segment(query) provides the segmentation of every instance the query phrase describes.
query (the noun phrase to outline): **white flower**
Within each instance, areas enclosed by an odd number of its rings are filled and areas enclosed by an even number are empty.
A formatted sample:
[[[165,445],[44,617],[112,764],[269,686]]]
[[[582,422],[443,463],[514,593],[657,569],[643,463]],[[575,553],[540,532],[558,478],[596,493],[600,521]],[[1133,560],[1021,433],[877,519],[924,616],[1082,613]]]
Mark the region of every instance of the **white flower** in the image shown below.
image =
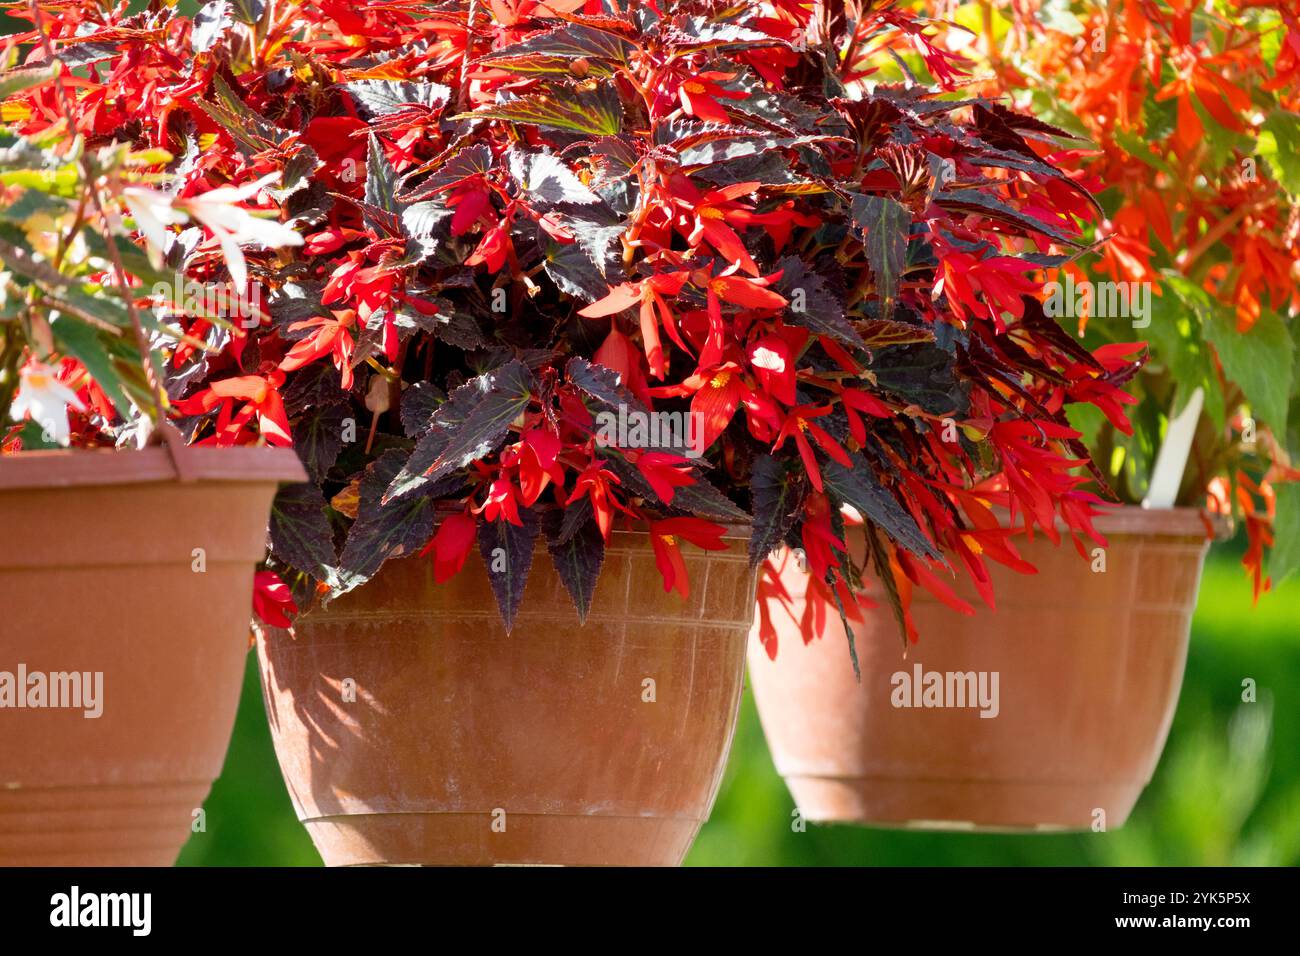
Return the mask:
[[[160,265],[162,255],[168,242],[169,231],[168,226],[186,222],[188,218],[185,213],[173,207],[172,196],[149,188],[132,186],[122,189],[122,197],[129,209],[139,230],[145,236],[151,260],[156,268]]]
[[[152,250],[161,251],[166,242],[167,226],[184,222],[188,216],[203,225],[218,239],[234,286],[241,290],[247,283],[247,268],[240,244],[255,243],[267,248],[303,245],[303,237],[284,224],[257,216],[240,204],[280,177],[278,173],[272,173],[254,182],[238,187],[222,186],[201,195],[179,200],[157,191],[141,187],[126,187],[122,195]]]
[[[57,379],[55,368],[33,360],[21,370],[19,391],[11,406],[10,413],[15,421],[21,421],[27,414],[42,427],[48,439],[62,445],[68,445],[70,428],[67,410],[69,405],[82,412],[86,409],[73,391]]]

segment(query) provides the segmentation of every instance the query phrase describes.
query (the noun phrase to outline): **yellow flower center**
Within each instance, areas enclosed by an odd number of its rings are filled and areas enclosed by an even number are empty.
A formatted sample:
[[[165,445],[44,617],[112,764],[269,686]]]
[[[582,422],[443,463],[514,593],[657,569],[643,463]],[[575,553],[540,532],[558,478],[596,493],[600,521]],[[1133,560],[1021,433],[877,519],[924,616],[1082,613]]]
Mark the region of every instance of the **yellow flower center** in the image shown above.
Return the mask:
[[[725,387],[729,382],[732,376],[732,371],[722,371],[713,377],[710,382],[711,387],[719,389]]]
[[[700,218],[714,220],[720,220],[724,219],[724,213],[720,210],[711,206],[704,206],[697,210],[697,213]]]
[[[691,94],[702,94],[706,92],[706,88],[702,83],[695,81],[687,81],[682,85],[682,89]]]

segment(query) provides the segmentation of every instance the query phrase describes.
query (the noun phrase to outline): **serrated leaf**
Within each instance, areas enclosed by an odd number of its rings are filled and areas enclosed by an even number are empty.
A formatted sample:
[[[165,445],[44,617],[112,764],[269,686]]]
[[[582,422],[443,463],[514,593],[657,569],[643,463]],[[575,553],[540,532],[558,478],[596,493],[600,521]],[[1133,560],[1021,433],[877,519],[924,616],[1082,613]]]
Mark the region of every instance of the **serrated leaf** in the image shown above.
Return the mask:
[[[232,13],[236,19],[245,24],[252,26],[259,22],[265,10],[264,0],[231,0]]]
[[[648,409],[626,386],[618,372],[580,357],[572,357],[565,367],[565,377],[568,382],[578,388],[604,409],[617,412],[620,407],[625,407],[630,413],[649,414]]]
[[[854,227],[862,239],[868,262],[871,268],[884,316],[888,317],[897,293],[905,261],[912,219],[909,210],[896,200],[886,197],[854,195],[851,213]]]
[[[531,371],[517,359],[471,380],[453,392],[447,401],[433,415],[428,433],[419,441],[406,464],[395,477],[384,494],[384,501],[393,500],[487,456],[501,446],[510,425],[527,407],[532,397],[533,382]]]
[[[365,202],[372,207],[393,214],[400,214],[401,206],[396,197],[396,174],[384,151],[382,145],[374,133],[369,133],[365,188]]]
[[[565,203],[588,205],[601,203],[600,198],[585,186],[561,159],[548,151],[526,152],[521,149],[511,149],[507,156],[508,167],[512,177],[526,196],[536,204],[544,206]]]
[[[802,260],[794,256],[788,256],[777,262],[776,268],[782,271],[781,279],[773,287],[790,302],[783,319],[789,324],[806,328],[818,335],[825,335],[853,348],[866,349],[866,344],[846,317],[842,300],[836,295],[826,277],[811,271]]]
[[[727,48],[732,49],[748,49],[762,47],[786,47],[790,45],[768,34],[736,23],[714,22],[704,16],[695,16],[684,20],[665,31],[664,42],[675,51],[695,51]]]
[[[400,406],[400,416],[404,432],[409,437],[413,438],[421,434],[430,427],[433,415],[441,403],[446,399],[440,388],[427,381],[421,381],[415,383],[402,392]]]
[[[577,243],[561,243],[554,240],[543,229],[538,229],[538,243],[543,252],[545,271],[561,292],[589,303],[597,300],[609,293],[609,282],[581,245]]]
[[[452,96],[450,88],[439,83],[368,79],[342,84],[344,88],[360,106],[372,116],[381,117],[409,110],[413,107],[439,113]]]
[[[931,414],[947,415],[964,413],[968,403],[963,380],[952,372],[953,355],[936,345],[924,343],[914,345],[885,347],[876,349],[868,366],[879,387],[899,397],[909,404],[915,404]]]
[[[83,42],[65,46],[55,52],[55,56],[59,61],[72,68],[82,67],[116,57],[120,54],[121,50],[118,44],[113,42]]]
[[[919,556],[934,559],[941,559],[941,555],[931,544],[918,524],[887,489],[880,484],[865,457],[860,452],[851,454],[852,468],[847,468],[828,458],[820,462],[825,489],[836,505],[848,504],[883,531],[898,545]]]
[[[501,48],[478,60],[480,64],[533,73],[524,62],[526,58],[558,59],[570,62],[575,59],[602,60],[614,63],[626,63],[628,45],[616,34],[578,24],[570,23]]]
[[[554,511],[548,512],[546,521],[547,547],[557,574],[572,599],[580,621],[584,623],[590,610],[592,599],[604,558],[605,551],[603,537],[589,509],[585,521],[575,522],[575,528],[566,529],[569,508],[564,512]],[[589,502],[585,497],[580,501]]]
[[[221,76],[213,77],[213,90],[217,97],[217,102],[201,100],[194,101],[215,122],[230,134],[243,155],[248,158],[278,146],[282,146],[297,138],[298,134],[280,128],[263,117],[242,101]]]
[[[228,0],[212,0],[195,12],[191,34],[191,49],[195,54],[209,51],[226,32],[235,24]]]
[[[774,550],[779,547],[787,534],[797,521],[808,487],[804,474],[788,462],[778,460],[771,455],[763,454],[755,459],[752,469],[750,483],[753,513],[753,522],[749,546],[750,567],[757,567]]]
[[[294,448],[313,481],[320,483],[334,464],[343,446],[343,433],[344,423],[351,413],[350,406],[341,403],[311,408],[293,425],[292,432]]]
[[[328,581],[333,578],[333,569],[337,563],[333,541],[333,534],[326,512],[326,503],[320,488],[311,483],[298,483],[281,487],[272,504],[270,522],[271,552],[280,561],[319,580]]]
[[[696,479],[694,484],[678,487],[674,491],[670,507],[700,517],[747,523],[751,520],[749,516],[708,480],[707,475],[698,469],[693,469],[688,473]]]
[[[507,632],[511,630],[524,593],[534,554],[536,538],[540,531],[540,522],[531,508],[523,507],[518,510],[522,525],[518,526],[505,521],[481,521],[478,528],[479,549]]]
[[[413,495],[394,501],[385,502],[382,497],[402,468],[406,453],[398,449],[390,449],[369,465],[361,481],[358,516],[349,532],[339,563],[337,588],[340,594],[353,589],[373,576],[387,559],[416,553],[427,543],[433,532],[436,502],[429,496]]]
[[[618,134],[622,128],[623,109],[613,86],[605,86],[592,91],[559,90],[528,94],[506,102],[479,108],[471,113],[456,115],[453,119],[490,119],[596,136],[609,136]]]
[[[1034,218],[997,198],[977,189],[943,190],[935,195],[935,204],[942,208],[966,214],[974,214],[1011,224],[1028,233],[1041,233],[1060,242],[1079,248],[1081,244],[1077,237],[1071,237],[1053,225]]]

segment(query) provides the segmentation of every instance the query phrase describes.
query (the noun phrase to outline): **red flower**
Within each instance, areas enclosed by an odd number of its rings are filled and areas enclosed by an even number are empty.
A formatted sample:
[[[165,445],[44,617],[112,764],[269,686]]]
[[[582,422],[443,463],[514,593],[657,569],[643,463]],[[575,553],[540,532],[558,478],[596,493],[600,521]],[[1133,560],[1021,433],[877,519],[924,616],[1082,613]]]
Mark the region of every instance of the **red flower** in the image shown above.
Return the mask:
[[[831,409],[805,405],[793,408],[785,418],[773,446],[773,451],[779,450],[789,438],[793,437],[812,484],[818,492],[823,491],[823,482],[813,449],[805,434],[810,435],[830,458],[846,468],[852,467],[852,462],[847,453],[832,436],[819,426],[813,423],[812,419],[830,414]]]
[[[289,615],[296,614],[298,609],[289,588],[274,571],[264,570],[255,573],[253,595],[253,610],[258,619],[271,627],[286,628],[291,627],[292,621]]]
[[[237,376],[213,382],[209,387],[188,398],[174,403],[175,409],[183,415],[204,415],[219,407],[214,443],[218,445],[237,445],[241,431],[256,416],[260,435],[264,437],[268,444],[286,447],[293,445],[285,409],[278,388],[284,381],[283,372],[276,370],[267,375]],[[233,412],[235,399],[244,399],[245,404],[238,414]]]
[[[613,514],[617,503],[610,494],[610,484],[620,484],[619,478],[605,469],[605,462],[594,459],[583,471],[576,480],[574,490],[566,501],[566,505],[571,504],[585,496],[589,497],[592,505],[597,525],[604,539],[608,541],[613,519]]]
[[[680,537],[705,550],[727,550],[727,545],[720,540],[726,531],[725,527],[695,517],[675,517],[650,523],[650,535],[657,566],[663,579],[665,593],[676,589],[684,599],[689,597],[689,583],[687,571],[676,539]]]
[[[503,474],[498,477],[490,484],[487,495],[482,505],[472,509],[477,514],[483,514],[485,519],[489,521],[504,520],[516,526],[523,526],[518,510],[519,491],[511,480]]]
[[[461,570],[471,550],[476,537],[476,520],[468,514],[461,512],[449,516],[442,521],[435,534],[421,552],[421,557],[433,553],[435,583],[444,583]]]
[[[660,500],[666,504],[671,503],[676,487],[685,487],[696,483],[696,479],[689,474],[692,467],[690,460],[682,456],[665,452],[651,451],[641,452],[629,450],[626,454],[627,458],[632,461],[651,486]]]
[[[705,71],[694,75],[680,83],[677,90],[677,95],[683,110],[687,114],[706,121],[729,125],[731,121],[723,107],[718,103],[718,99],[743,100],[749,95],[742,91],[728,90],[718,85],[718,81],[728,81],[734,78],[735,74],[713,71]]]
[[[749,346],[749,360],[758,381],[766,391],[783,403],[791,406],[796,403],[796,382],[795,349],[787,336],[772,334],[756,340]],[[801,330],[792,330],[801,333],[795,338],[806,339],[807,335]]]
[[[667,272],[655,275],[641,282],[627,282],[614,287],[606,296],[581,310],[578,314],[590,318],[608,317],[640,304],[640,325],[644,349],[651,373],[662,380],[666,370],[666,364],[658,332],[660,319],[674,343],[686,353],[690,351],[681,336],[664,296],[678,294],[686,280],[688,272]]]
[[[523,503],[528,507],[536,502],[551,481],[562,489],[564,480],[564,470],[557,460],[563,446],[559,437],[546,428],[534,427],[525,431],[518,447],[518,464],[519,480]]]
[[[290,324],[289,331],[296,331],[306,328],[316,329],[311,335],[297,342],[280,363],[279,369],[286,372],[295,370],[311,363],[325,355],[331,355],[335,366],[340,372],[342,390],[350,390],[353,384],[352,359],[354,341],[348,330],[355,325],[356,313],[351,310],[344,310],[327,317],[318,316]]]

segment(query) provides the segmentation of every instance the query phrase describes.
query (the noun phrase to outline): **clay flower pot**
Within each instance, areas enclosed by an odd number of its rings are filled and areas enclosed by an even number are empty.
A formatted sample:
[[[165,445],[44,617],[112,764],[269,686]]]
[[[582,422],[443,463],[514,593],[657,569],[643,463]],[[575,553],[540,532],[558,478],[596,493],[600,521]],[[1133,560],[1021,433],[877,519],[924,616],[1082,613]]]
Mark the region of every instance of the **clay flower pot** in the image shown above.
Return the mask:
[[[223,762],[235,715],[247,649],[254,567],[264,555],[268,512],[279,481],[306,479],[292,450],[264,448],[187,449],[194,481],[179,483],[166,450],[154,448],[138,451],[36,451],[0,459],[0,795],[0,865],[170,865],[191,832],[192,822]]]
[[[759,713],[776,764],[804,816],[810,820],[964,828],[1111,828],[1122,826],[1157,765],[1177,702],[1207,540],[1206,527],[1195,510],[1148,511],[1127,507],[1095,522],[1108,541],[1104,572],[1094,572],[1066,540],[1058,549],[1040,535],[1016,545],[1039,574],[1025,577],[990,563],[999,610],[990,613],[968,588],[958,592],[978,609],[974,616],[961,615],[915,589],[913,609],[921,639],[904,654],[896,624],[877,586],[880,608],[866,612],[866,626],[854,628],[863,679],[855,681],[840,620],[834,613],[821,634],[806,646],[794,621],[778,605],[771,608],[780,643],[773,661],[754,635],[749,652],[750,677]],[[802,603],[806,577],[787,556],[780,577],[798,605]],[[981,679],[989,706],[978,702]],[[942,692],[929,674],[944,675]]]
[[[688,600],[662,591],[647,533],[614,532],[589,616],[582,626],[541,544],[511,634],[505,632],[478,553],[447,583],[436,585],[429,559],[392,560],[365,586],[297,619],[293,635],[271,630],[258,646],[267,711],[276,751],[295,807],[327,865],[390,864],[487,864],[675,865],[681,862],[713,804],[735,727],[743,683],[744,649],[753,607],[753,574],[748,568],[742,531],[725,551],[684,553],[692,589]]]

